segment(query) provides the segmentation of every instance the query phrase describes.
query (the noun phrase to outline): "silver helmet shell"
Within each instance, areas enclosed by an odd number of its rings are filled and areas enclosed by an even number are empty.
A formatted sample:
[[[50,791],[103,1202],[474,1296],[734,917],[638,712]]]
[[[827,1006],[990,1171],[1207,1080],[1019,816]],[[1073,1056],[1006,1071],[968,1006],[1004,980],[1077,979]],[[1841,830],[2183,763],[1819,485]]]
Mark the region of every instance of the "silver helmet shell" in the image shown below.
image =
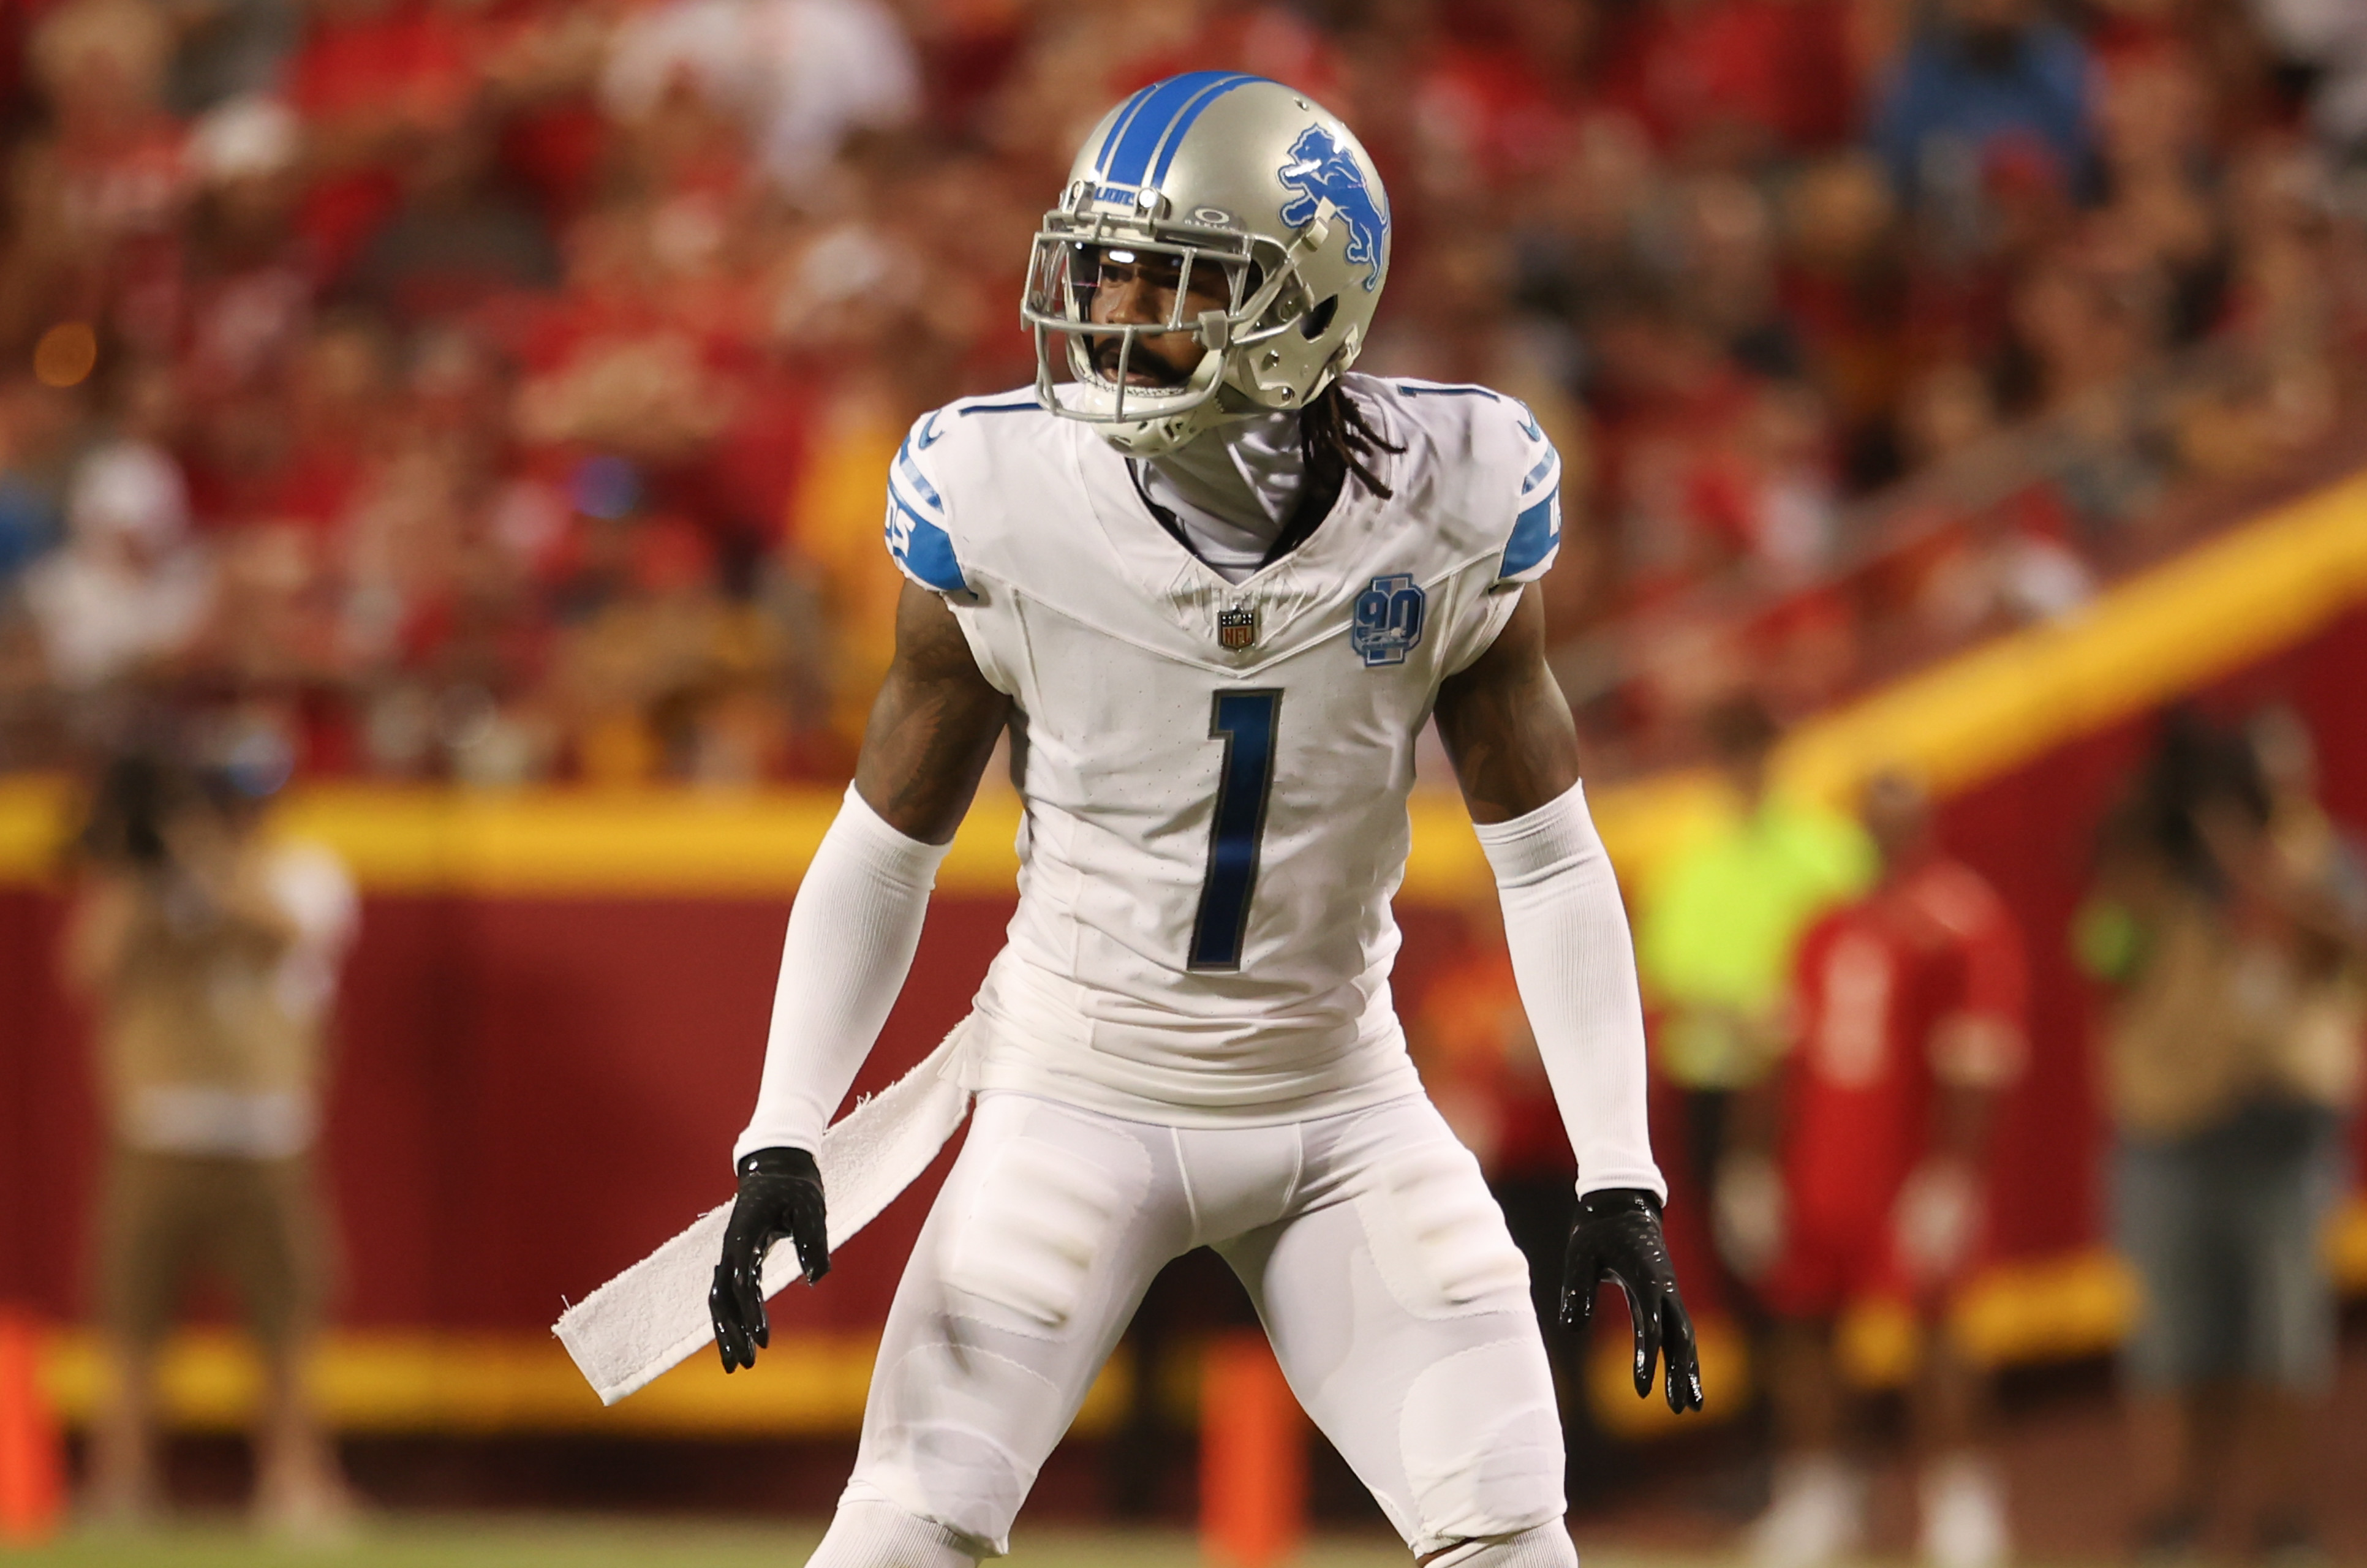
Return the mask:
[[[1022,317],[1036,340],[1038,397],[1050,412],[1093,423],[1110,444],[1132,456],[1157,457],[1229,420],[1304,406],[1353,363],[1366,339],[1388,266],[1390,227],[1387,193],[1367,152],[1342,121],[1284,84],[1238,73],[1192,72],[1139,90],[1102,118],[1077,155],[1059,205],[1047,214],[1035,242]],[[1181,272],[1169,320],[1120,326],[1092,321],[1093,295],[1103,258],[1172,257]],[[1178,387],[1127,383],[1142,337],[1192,333],[1206,351],[1193,373]],[[1189,280],[1206,267],[1220,268],[1229,305],[1184,319]]]

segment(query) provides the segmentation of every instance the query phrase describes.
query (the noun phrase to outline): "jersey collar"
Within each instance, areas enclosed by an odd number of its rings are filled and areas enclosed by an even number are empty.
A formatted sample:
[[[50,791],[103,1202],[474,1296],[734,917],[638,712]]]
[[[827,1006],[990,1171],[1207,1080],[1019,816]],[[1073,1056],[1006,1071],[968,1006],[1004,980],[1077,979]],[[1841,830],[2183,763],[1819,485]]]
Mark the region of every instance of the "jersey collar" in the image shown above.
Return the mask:
[[[1146,505],[1125,458],[1082,425],[1070,423],[1067,429],[1073,471],[1104,540],[1128,579],[1164,611],[1197,658],[1215,667],[1243,673],[1339,629],[1365,582],[1349,570],[1359,543],[1371,536],[1383,502],[1358,486],[1344,486],[1300,542],[1238,584],[1231,583],[1186,547]],[[1256,646],[1241,655],[1222,655],[1216,640],[1217,615],[1224,609],[1245,604],[1257,608],[1261,629]]]

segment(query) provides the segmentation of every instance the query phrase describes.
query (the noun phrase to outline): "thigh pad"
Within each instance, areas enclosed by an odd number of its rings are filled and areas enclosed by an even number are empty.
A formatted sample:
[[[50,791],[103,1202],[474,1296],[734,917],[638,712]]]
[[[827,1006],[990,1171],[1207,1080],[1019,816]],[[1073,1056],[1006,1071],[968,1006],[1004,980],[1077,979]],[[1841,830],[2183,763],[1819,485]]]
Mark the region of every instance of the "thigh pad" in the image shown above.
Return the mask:
[[[1473,1156],[1457,1144],[1443,1139],[1409,1147],[1379,1166],[1371,1185],[1354,1200],[1356,1211],[1383,1281],[1401,1307],[1419,1317],[1433,1318],[1508,1309],[1528,1310],[1529,1279],[1526,1260],[1515,1247]]]
[[[1059,1337],[1083,1305],[1095,1264],[1110,1256],[1115,1239],[1142,1205],[1152,1175],[1150,1152],[1126,1131],[1039,1111],[1029,1118],[1026,1129],[991,1152],[964,1198],[960,1217],[945,1236],[942,1276],[951,1312],[1035,1337]]]

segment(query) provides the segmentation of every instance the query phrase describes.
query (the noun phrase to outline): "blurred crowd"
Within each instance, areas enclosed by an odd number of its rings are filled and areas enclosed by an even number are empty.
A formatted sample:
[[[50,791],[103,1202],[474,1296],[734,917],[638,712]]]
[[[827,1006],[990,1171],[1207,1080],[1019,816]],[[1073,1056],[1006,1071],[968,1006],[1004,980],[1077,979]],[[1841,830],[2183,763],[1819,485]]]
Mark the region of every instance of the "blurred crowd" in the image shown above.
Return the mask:
[[[235,706],[290,735],[304,773],[501,783],[841,777],[887,649],[895,582],[877,543],[886,461],[918,410],[1032,375],[1015,310],[1030,234],[1086,128],[1125,91],[1181,68],[1238,67],[1300,84],[1361,129],[1394,197],[1393,278],[1365,369],[1495,385],[1526,398],[1565,453],[1569,544],[1548,588],[1565,680],[1608,759],[1754,682],[1782,709],[1810,707],[1928,648],[2066,611],[2156,544],[2180,486],[2275,471],[2345,433],[2367,346],[2367,24],[2351,0],[18,0],[0,10],[0,135],[9,171],[0,246],[0,769],[55,763],[130,728],[161,691]]]

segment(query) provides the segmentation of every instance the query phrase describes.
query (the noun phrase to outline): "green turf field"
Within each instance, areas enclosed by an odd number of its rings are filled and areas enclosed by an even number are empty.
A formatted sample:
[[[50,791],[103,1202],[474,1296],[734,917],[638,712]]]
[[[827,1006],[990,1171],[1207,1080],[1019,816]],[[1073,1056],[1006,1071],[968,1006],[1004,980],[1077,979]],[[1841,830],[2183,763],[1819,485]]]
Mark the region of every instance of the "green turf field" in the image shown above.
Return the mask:
[[[317,1563],[354,1568],[797,1568],[819,1537],[813,1529],[724,1526],[708,1523],[576,1518],[560,1519],[409,1518],[371,1520],[350,1545],[323,1548],[274,1547],[233,1524],[184,1527],[143,1537],[73,1535],[35,1551],[0,1550],[4,1568],[252,1568]],[[1007,1562],[1014,1568],[1202,1568],[1196,1546],[1186,1533],[1109,1533],[1048,1529],[1019,1532]],[[1405,1554],[1386,1539],[1316,1542],[1297,1560],[1297,1568],[1403,1568]]]

